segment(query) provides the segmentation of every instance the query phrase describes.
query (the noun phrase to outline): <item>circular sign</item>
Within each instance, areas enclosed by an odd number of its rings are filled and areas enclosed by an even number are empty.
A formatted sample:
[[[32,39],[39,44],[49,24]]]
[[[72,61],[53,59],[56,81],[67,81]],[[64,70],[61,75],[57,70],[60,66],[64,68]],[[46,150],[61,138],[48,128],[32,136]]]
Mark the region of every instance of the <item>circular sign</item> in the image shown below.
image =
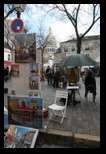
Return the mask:
[[[23,30],[24,26],[24,25],[23,21],[19,18],[16,18],[16,19],[12,21],[11,26],[11,30],[15,33],[19,33]]]

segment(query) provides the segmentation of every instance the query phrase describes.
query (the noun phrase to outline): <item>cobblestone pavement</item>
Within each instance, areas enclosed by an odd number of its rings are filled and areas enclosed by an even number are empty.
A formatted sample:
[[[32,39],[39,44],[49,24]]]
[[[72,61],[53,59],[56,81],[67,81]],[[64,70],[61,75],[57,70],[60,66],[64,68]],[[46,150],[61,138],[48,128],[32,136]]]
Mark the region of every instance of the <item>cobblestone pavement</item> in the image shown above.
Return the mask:
[[[97,90],[97,94],[95,103],[93,102],[91,102],[91,96],[92,96],[89,92],[88,101],[87,103],[84,96],[84,86],[83,82],[82,85],[80,89],[81,99],[81,103],[77,104],[75,105],[77,106],[72,106],[72,104],[68,106],[67,107],[66,116],[67,116],[66,120],[65,118],[62,124],[56,123],[58,122],[50,121],[49,123],[48,118],[47,119],[46,117],[44,122],[48,129],[62,130],[69,131],[76,133],[86,134],[91,135],[100,136],[100,77],[98,77],[96,78]],[[47,108],[48,108],[49,105],[53,103],[55,96],[55,94],[56,88],[51,87],[53,86],[48,86],[46,80],[43,84],[42,82],[42,97],[44,101],[44,107]]]
[[[62,124],[53,121],[49,121],[49,117],[45,118],[44,121],[44,125],[49,131],[49,129],[53,130],[66,131],[74,133],[84,134],[96,136],[100,136],[100,77],[96,77],[97,92],[95,104],[94,102],[91,102],[91,94],[89,94],[88,99],[89,97],[88,102],[85,101],[84,92],[85,90],[83,82],[82,85],[80,89],[81,98],[81,103],[77,104],[75,105],[77,106],[72,106],[72,104],[71,103],[68,107],[67,105],[66,116],[68,117],[64,119]],[[57,89],[52,87],[52,86],[47,85],[47,84],[46,80],[45,82],[41,82],[42,96],[44,103],[44,107],[47,108],[48,108],[49,105],[53,103],[55,96],[55,92]],[[8,87],[10,83],[8,82],[7,84],[6,82],[4,87]],[[6,97],[5,95],[4,100],[5,104],[3,105],[7,105],[6,102]],[[55,146],[54,144],[53,146],[49,146],[49,148],[51,148]],[[42,145],[45,146],[47,147],[47,145]],[[49,113],[50,115],[50,110]]]

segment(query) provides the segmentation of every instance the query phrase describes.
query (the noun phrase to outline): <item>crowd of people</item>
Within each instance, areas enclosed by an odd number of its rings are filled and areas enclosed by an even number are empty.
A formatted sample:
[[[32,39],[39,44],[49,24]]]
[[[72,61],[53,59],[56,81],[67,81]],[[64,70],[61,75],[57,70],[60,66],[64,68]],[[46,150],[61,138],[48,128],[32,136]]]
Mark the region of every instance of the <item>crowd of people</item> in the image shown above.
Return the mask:
[[[81,75],[80,76],[79,71],[79,70],[75,68],[77,67],[70,68],[72,69],[66,72],[64,71],[60,71],[62,70],[58,68],[57,67],[55,72],[54,69],[55,68],[48,66],[45,72],[45,77],[47,80],[47,84],[54,87],[55,88],[66,88],[67,85],[79,85],[81,88],[81,82],[83,82],[83,83],[85,87],[85,95],[84,95],[86,98],[89,91],[91,92],[89,93],[93,93],[93,97],[95,101],[96,93],[96,81],[94,76],[92,70],[88,69],[89,68],[85,69],[85,77],[82,81]],[[62,87],[61,85],[62,82]]]
[[[55,72],[54,69],[55,68],[48,66],[45,72],[45,77],[47,80],[47,84],[57,88],[59,88],[60,83],[62,82],[64,87],[66,84],[66,77],[67,79],[66,74],[65,72],[61,72],[57,67]]]

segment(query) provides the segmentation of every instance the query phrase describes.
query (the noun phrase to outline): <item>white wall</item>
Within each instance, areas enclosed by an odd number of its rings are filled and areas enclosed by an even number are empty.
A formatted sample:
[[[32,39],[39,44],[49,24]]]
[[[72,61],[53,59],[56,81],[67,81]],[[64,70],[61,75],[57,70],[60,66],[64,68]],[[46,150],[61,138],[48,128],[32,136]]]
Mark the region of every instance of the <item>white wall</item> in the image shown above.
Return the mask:
[[[11,57],[11,51],[8,49],[4,48],[4,61],[11,62],[12,58]],[[8,59],[8,55],[10,55],[10,60]]]

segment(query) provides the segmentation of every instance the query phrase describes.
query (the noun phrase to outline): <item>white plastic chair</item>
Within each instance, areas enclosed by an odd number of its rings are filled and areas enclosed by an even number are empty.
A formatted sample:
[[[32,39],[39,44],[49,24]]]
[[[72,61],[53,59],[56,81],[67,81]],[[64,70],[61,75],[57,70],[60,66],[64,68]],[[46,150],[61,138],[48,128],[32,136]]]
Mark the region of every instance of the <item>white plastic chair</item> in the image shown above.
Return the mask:
[[[68,93],[69,92],[65,91],[56,90],[55,100],[53,104],[47,107],[50,109],[51,113],[49,120],[52,120],[60,122],[60,125],[63,121],[64,117],[66,117],[65,112],[66,114],[66,110],[68,98]],[[57,101],[61,99],[59,98],[65,98],[66,99],[64,103],[63,105],[62,103],[62,105],[58,103],[60,101]],[[60,119],[58,119],[57,121],[56,116],[60,117]]]

